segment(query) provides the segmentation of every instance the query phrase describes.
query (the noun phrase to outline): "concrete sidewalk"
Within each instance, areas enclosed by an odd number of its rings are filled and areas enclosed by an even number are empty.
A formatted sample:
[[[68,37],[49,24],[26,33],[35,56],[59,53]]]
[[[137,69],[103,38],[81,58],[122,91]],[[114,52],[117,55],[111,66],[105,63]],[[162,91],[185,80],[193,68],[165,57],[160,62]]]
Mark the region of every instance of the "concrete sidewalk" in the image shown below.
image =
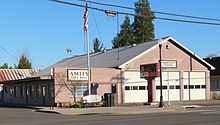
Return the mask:
[[[138,114],[152,113],[157,112],[168,112],[183,111],[184,109],[180,106],[171,106],[162,108],[158,108],[158,106],[156,105],[150,105],[146,106],[129,106],[124,107],[120,106],[121,107],[116,106],[112,107],[100,107],[82,108],[55,108],[52,110],[48,107],[43,108],[39,109],[36,110],[39,112],[50,112],[50,111],[54,113],[66,114],[71,115],[90,115],[107,114],[111,115],[109,114],[115,115]]]
[[[152,105],[132,106],[124,106],[104,107],[99,107],[79,108],[58,108],[54,107],[52,110],[50,107],[40,107],[36,108],[36,111],[39,112],[57,113],[61,114],[76,115],[105,115],[117,115],[136,114],[154,113],[163,112],[181,112],[193,109],[200,109],[209,108],[215,106],[216,108],[216,106],[220,108],[220,100],[205,100],[200,101],[185,101],[171,102],[171,106],[167,106],[167,102],[165,102],[165,107],[161,108],[158,107],[158,105]]]

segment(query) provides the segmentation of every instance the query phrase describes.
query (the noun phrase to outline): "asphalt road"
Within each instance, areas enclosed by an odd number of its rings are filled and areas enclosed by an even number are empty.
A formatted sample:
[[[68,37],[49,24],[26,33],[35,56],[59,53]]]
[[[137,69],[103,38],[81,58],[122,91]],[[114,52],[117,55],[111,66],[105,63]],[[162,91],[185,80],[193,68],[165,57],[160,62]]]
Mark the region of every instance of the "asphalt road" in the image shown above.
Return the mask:
[[[219,125],[220,123],[220,109],[213,109],[215,108],[203,110],[193,110],[181,112],[164,112],[147,114],[119,115],[98,115],[100,114],[94,115],[86,115],[78,116],[64,115],[52,113],[48,113],[36,112],[32,109],[16,108],[12,108],[0,107],[0,125],[187,125]]]

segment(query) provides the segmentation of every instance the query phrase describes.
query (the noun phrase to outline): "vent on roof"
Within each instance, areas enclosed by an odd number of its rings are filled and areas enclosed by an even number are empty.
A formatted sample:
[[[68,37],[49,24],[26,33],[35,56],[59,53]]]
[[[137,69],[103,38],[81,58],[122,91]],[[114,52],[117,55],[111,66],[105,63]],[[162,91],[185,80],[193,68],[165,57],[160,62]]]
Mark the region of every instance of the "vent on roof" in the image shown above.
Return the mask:
[[[170,49],[170,43],[167,43],[166,45],[166,49]]]

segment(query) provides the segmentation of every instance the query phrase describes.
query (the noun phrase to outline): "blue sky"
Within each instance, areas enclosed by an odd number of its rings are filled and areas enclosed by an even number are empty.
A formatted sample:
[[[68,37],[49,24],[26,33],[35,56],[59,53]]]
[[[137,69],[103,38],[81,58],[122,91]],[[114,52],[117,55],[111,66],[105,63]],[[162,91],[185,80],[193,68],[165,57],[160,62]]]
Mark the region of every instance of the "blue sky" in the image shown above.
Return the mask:
[[[18,60],[22,52],[26,51],[28,54],[34,68],[38,69],[47,67],[62,59],[67,57],[66,48],[73,48],[73,55],[84,54],[84,36],[83,27],[84,19],[83,21],[84,8],[66,5],[45,0],[0,0],[0,46],[12,54],[16,59],[0,49],[0,65],[7,63],[11,66],[18,64]],[[154,20],[155,30],[155,34],[156,38],[171,36],[182,44],[201,57],[205,57],[210,54],[218,53],[220,56],[220,41],[218,37],[220,34],[220,26],[203,25],[183,23],[174,22],[159,20]],[[219,9],[220,0],[214,0],[210,1],[206,0],[149,0],[152,10],[157,11],[181,14],[205,17],[216,18],[220,19],[220,7]],[[112,46],[111,41],[117,32],[117,17],[109,17],[103,12],[89,10],[89,30],[90,48],[92,48],[92,42],[94,38],[98,37],[109,50]],[[125,6],[134,7],[134,3],[138,0],[95,0],[98,2],[116,4]],[[133,13],[133,11],[107,7],[99,6],[92,4],[90,5],[92,6],[105,9],[109,9]],[[124,21],[124,15],[119,15],[119,25]],[[66,1],[81,4],[85,4],[77,0],[64,0]],[[156,14],[159,17],[165,17],[182,19],[184,18],[174,17]],[[100,38],[94,19],[94,14],[98,25],[101,38]],[[130,17],[132,21],[134,17]],[[200,22],[204,20],[196,20]]]

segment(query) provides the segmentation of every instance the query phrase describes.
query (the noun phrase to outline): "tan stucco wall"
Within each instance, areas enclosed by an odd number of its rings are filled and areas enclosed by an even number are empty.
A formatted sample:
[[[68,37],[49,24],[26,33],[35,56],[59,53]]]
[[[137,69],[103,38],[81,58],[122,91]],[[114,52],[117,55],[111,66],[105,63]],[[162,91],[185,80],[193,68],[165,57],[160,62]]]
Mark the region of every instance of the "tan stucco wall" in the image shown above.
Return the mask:
[[[91,68],[91,84],[95,84],[98,83],[97,94],[98,95],[103,96],[105,92],[106,93],[111,93],[111,85],[115,85],[120,86],[121,78],[120,74],[120,70],[115,69],[111,68]],[[70,90],[66,87],[69,87],[69,84],[75,83],[73,82],[83,83],[87,83],[87,81],[67,81],[67,70],[70,69],[75,69],[70,67],[65,68],[61,68],[57,67],[55,69],[54,67],[54,72],[55,90],[55,94],[56,96],[55,101],[56,103],[65,102],[73,102],[73,95],[72,95]],[[118,88],[116,92],[121,93],[121,87],[116,87]],[[83,97],[78,97],[77,96],[76,101],[80,101],[82,98]],[[120,99],[118,96],[118,100],[120,101]]]
[[[192,57],[188,55],[188,54],[177,47],[170,42],[168,41],[167,41],[163,43],[161,51],[162,53],[162,60],[176,60],[177,62],[177,68],[170,68],[165,69],[163,68],[164,71],[190,71],[190,57],[192,60],[192,70],[195,71],[207,71],[207,67],[206,67],[199,62],[195,60],[196,59]],[[140,68],[140,64],[144,64],[157,63],[159,62],[159,46],[152,49],[152,50],[143,55],[131,62],[126,65],[125,70],[139,70]],[[166,45],[169,44],[170,46],[170,48],[168,49],[166,49]]]
[[[197,61],[194,55],[190,55],[190,54],[184,51],[172,43],[172,41],[167,41],[162,44],[161,53],[162,51],[162,60],[173,60],[177,61],[177,67],[175,68],[162,68],[162,71],[176,71],[180,72],[180,78],[183,78],[183,72],[190,71],[194,72],[198,71],[202,71],[206,72],[206,99],[210,99],[210,73],[207,67],[200,62]],[[158,63],[159,61],[159,46],[154,48],[153,49],[130,62],[131,63],[126,64],[124,70],[127,71],[131,70],[134,71],[140,71],[140,65],[143,64]],[[180,80],[180,85],[182,89],[181,92],[181,98],[179,99],[183,100],[183,80]],[[169,43],[169,49],[166,48],[166,44],[167,46]]]

